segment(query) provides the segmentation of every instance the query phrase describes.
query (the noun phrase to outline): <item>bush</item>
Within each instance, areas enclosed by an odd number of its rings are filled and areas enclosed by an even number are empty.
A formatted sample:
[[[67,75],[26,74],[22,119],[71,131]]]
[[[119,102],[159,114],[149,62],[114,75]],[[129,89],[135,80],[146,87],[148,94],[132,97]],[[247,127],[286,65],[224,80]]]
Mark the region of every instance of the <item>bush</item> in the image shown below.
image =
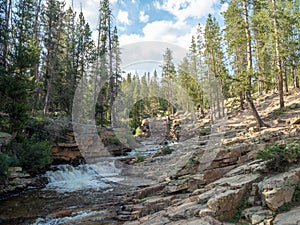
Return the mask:
[[[276,143],[269,145],[267,145],[264,149],[259,151],[257,155],[257,158],[271,161],[268,164],[269,169],[275,171],[283,172],[287,168],[290,163],[297,162],[300,158],[300,141],[296,140],[297,141],[292,141],[285,144],[280,144]]]
[[[8,167],[9,167],[9,163],[8,156],[5,154],[0,152],[0,178],[8,176],[7,175]]]
[[[145,160],[145,156],[144,156],[139,153],[141,152],[135,151],[135,158],[137,163],[143,162]]]
[[[166,146],[162,148],[162,152],[164,155],[171,154],[173,151],[173,149],[168,146]]]
[[[113,136],[109,136],[107,140],[108,142],[108,143],[112,144],[117,145],[121,144],[118,138],[119,137]]]
[[[19,150],[18,149],[18,154],[20,162],[20,164],[23,168],[29,172],[34,174],[39,172],[44,169],[47,165],[51,164],[52,160],[51,155],[51,150],[52,146],[49,142],[45,141],[41,142],[37,142],[35,143],[29,140],[24,140]]]

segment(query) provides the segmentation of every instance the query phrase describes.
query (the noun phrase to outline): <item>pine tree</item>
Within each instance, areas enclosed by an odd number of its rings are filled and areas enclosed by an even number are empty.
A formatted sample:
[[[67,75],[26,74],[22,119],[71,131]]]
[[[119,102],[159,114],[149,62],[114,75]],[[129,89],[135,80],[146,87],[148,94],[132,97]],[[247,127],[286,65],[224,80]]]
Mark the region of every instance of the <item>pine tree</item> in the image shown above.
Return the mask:
[[[238,32],[241,32],[242,36],[235,36],[238,37],[242,37],[240,41],[237,37],[237,39],[230,40],[230,37],[233,37],[233,35],[228,35],[227,41],[232,46],[230,46],[233,51],[238,50],[239,44],[244,45],[246,52],[244,52],[246,67],[243,68],[245,65],[241,64],[241,71],[237,70],[241,76],[237,78],[240,87],[243,86],[243,91],[239,93],[245,92],[245,97],[256,121],[258,127],[267,126],[262,120],[257,111],[252,99],[252,93],[253,66],[252,43],[250,27],[249,18],[250,18],[249,11],[249,1],[243,0],[236,1],[229,1],[229,7],[227,11],[228,13],[225,12],[225,17],[227,21],[227,33],[234,24],[230,24],[237,19],[242,25],[237,27],[239,27]],[[236,16],[241,14],[242,18],[242,21],[240,17]],[[235,56],[239,53],[235,52]],[[239,13],[236,15],[235,13]]]
[[[212,115],[216,114],[216,118],[222,117],[224,114],[224,104],[222,95],[227,97],[228,83],[228,75],[224,63],[224,55],[222,51],[222,38],[219,25],[216,19],[209,14],[206,22],[204,35],[205,41],[205,49],[204,53],[205,57],[205,62],[208,68],[208,78],[210,83],[211,89],[215,88],[216,90],[212,92],[210,91],[209,97],[211,102],[211,107]],[[221,92],[216,91],[220,88],[222,88]],[[215,80],[218,83],[214,83]]]
[[[262,94],[264,90],[266,94],[270,89],[274,88],[272,83],[273,73],[272,75],[273,62],[272,57],[273,59],[273,49],[271,41],[272,39],[272,26],[269,15],[268,8],[268,0],[263,1],[255,1],[253,5],[253,13],[251,19],[253,29],[255,49],[256,65],[256,71],[257,71],[256,75],[258,90],[259,94]]]
[[[62,69],[63,50],[61,44],[61,40],[63,33],[64,28],[63,25],[64,12],[63,10],[64,4],[56,0],[49,0],[43,9],[43,23],[44,35],[43,39],[45,51],[43,59],[43,76],[45,88],[46,90],[43,110],[44,114],[48,114],[50,109],[52,108],[52,111],[55,111],[57,107],[57,101],[54,99],[58,97],[55,92],[55,84],[60,82],[59,78],[61,77]]]
[[[281,60],[281,56],[279,42],[279,37],[278,28],[277,15],[276,11],[277,11],[276,1],[274,0],[272,0],[272,12],[273,26],[275,41],[275,57],[276,65],[278,76],[278,87],[280,104],[280,108],[283,108],[284,106],[284,102],[283,83],[283,78]]]
[[[1,69],[3,72],[0,83],[1,87],[1,94],[4,100],[1,106],[2,110],[9,115],[8,127],[6,127],[7,131],[17,134],[23,128],[28,117],[28,112],[30,108],[29,99],[33,86],[34,69],[36,64],[38,64],[40,49],[35,39],[32,35],[35,26],[34,21],[35,9],[33,0],[19,0],[13,8],[10,2],[6,2],[4,13],[1,17],[4,22],[4,30],[8,30],[11,29],[10,43],[8,43],[7,34],[1,34],[1,40],[4,44],[2,51]],[[12,23],[10,27],[5,19],[9,16],[5,14],[10,11],[11,6],[14,10],[12,13]]]
[[[163,92],[165,96],[165,98],[168,102],[168,112],[172,114],[174,113],[174,109],[172,105],[173,104],[175,103],[174,95],[174,91],[178,91],[173,89],[176,77],[176,73],[175,66],[173,62],[173,60],[172,51],[168,48],[167,47],[163,56],[162,75],[162,84],[164,89]]]

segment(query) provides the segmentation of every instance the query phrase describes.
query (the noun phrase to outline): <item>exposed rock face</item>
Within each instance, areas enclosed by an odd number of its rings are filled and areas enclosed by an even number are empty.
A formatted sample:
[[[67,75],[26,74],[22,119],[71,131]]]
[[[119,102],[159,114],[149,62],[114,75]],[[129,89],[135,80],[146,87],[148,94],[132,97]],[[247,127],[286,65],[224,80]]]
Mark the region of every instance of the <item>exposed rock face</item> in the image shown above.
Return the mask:
[[[66,142],[58,144],[52,148],[53,164],[71,164],[75,166],[87,162],[85,161],[91,162],[102,156],[119,156],[126,155],[131,149],[120,142],[112,130],[102,129],[99,131],[100,135],[92,133],[91,134],[87,134],[83,132],[83,134],[77,134],[77,140],[79,140],[79,144],[75,140],[74,133],[69,131],[66,135]]]
[[[274,221],[273,220],[273,225],[300,225],[300,207],[297,207],[288,212],[277,215]]]
[[[47,179],[39,176],[35,177],[32,177],[28,174],[23,172],[22,168],[20,167],[10,167],[8,172],[9,174],[8,178],[1,181],[0,182],[0,199],[7,196],[18,193],[28,188],[29,186],[39,188],[45,187],[47,183]]]
[[[56,165],[61,164],[71,164],[75,166],[85,162],[80,151],[76,143],[59,143],[58,145],[53,147],[52,150],[53,165],[54,164]]]
[[[260,206],[254,206],[243,211],[243,214],[247,220],[251,222],[251,224],[271,224],[271,222],[273,219],[274,214],[271,211],[264,208]]]
[[[228,190],[223,193],[216,195],[208,200],[207,203],[208,208],[215,212],[215,217],[221,220],[223,220],[231,218],[234,214],[237,206],[241,200],[244,194],[244,190],[242,189],[239,189],[235,190]]]
[[[275,211],[280,207],[286,203],[290,202],[293,196],[295,189],[296,186],[299,182],[299,177],[298,172],[299,174],[300,169],[298,170],[293,170],[289,172],[279,174],[263,181],[259,183],[259,185],[263,202],[273,211]]]

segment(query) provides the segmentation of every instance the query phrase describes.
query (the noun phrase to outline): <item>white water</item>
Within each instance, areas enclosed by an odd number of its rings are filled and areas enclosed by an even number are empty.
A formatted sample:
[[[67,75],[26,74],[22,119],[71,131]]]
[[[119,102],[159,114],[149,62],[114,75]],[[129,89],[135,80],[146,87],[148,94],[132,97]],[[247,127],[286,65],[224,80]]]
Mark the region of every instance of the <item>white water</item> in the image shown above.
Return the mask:
[[[68,222],[69,223],[73,221],[79,221],[85,218],[93,216],[100,215],[105,213],[105,211],[92,211],[88,212],[82,212],[74,213],[72,216],[60,218],[49,217],[43,218],[39,218],[31,225],[56,225],[63,224]]]
[[[117,182],[123,180],[117,176],[121,173],[121,169],[116,168],[114,161],[110,160],[111,161],[106,161],[100,162],[96,164],[91,165],[87,164],[76,167],[69,165],[59,165],[56,170],[47,172],[46,176],[49,182],[46,187],[46,189],[55,190],[58,192],[71,192],[88,189],[99,190],[104,190],[111,187],[108,181]]]

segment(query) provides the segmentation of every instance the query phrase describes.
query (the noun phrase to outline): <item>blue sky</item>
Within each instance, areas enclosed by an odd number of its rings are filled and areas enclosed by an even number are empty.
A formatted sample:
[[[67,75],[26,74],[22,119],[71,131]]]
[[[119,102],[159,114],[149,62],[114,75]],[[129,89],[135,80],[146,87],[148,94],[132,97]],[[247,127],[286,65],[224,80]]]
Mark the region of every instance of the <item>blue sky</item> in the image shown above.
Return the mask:
[[[167,42],[180,48],[188,49],[191,41],[191,36],[195,34],[197,26],[199,23],[204,26],[208,14],[211,13],[217,18],[222,27],[222,17],[219,12],[226,10],[227,5],[220,5],[220,0],[156,0],[152,1],[142,0],[112,0],[110,1],[112,12],[114,17],[113,22],[118,28],[120,44],[122,46],[126,46],[129,44],[140,42],[149,41]],[[85,17],[93,30],[96,30],[98,19],[99,0],[73,0],[75,10],[79,11],[81,6]],[[71,0],[66,0],[67,4],[70,4]]]

